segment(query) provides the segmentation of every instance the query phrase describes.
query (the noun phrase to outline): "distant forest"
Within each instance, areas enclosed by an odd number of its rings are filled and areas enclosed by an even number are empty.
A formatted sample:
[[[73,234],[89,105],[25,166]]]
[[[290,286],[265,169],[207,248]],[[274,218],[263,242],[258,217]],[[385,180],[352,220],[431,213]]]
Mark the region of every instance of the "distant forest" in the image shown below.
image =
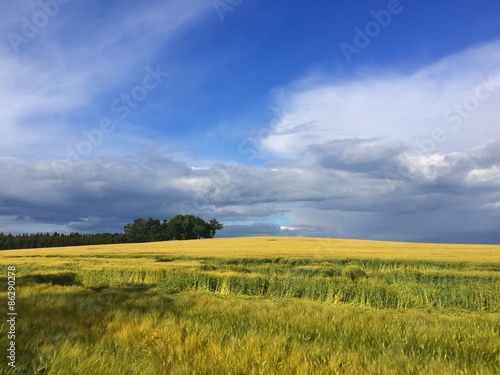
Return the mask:
[[[204,238],[213,238],[216,232],[222,229],[223,225],[219,223],[216,219],[212,219],[208,222],[196,216],[190,215],[177,215],[170,220],[148,219],[139,218],[124,226],[124,233],[110,233],[82,234],[75,232],[64,234],[56,232],[52,233],[22,234],[16,235],[0,233],[0,250],[53,247],[110,244],[147,242],[177,240],[199,239]]]

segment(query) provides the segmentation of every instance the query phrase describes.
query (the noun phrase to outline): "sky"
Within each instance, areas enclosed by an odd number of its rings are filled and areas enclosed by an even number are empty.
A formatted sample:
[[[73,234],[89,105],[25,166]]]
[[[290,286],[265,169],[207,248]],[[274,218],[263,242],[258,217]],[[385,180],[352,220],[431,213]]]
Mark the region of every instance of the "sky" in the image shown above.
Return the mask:
[[[0,233],[73,232],[122,232],[123,225],[139,217],[170,218],[177,214],[192,214],[225,224],[218,237],[274,235],[354,238],[379,240],[466,243],[500,243],[500,5],[496,0],[392,0],[388,1],[300,0],[150,0],[146,1],[116,0],[5,0],[0,5]]]

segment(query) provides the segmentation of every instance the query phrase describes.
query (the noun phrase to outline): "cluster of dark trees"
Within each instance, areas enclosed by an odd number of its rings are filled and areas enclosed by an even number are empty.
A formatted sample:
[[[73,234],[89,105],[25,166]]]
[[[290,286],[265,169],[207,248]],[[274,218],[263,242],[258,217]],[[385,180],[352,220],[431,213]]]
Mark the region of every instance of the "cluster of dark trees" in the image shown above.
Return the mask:
[[[136,219],[131,223],[124,226],[125,234],[127,241],[132,243],[143,242],[163,241],[170,240],[181,240],[207,238],[213,238],[217,230],[223,229],[223,225],[219,223],[216,219],[211,219],[208,223],[199,217],[191,215],[177,215],[169,220],[163,220],[161,223],[160,220],[150,218],[147,220],[140,218]]]
[[[6,234],[0,231],[0,250],[70,246],[111,244],[145,242],[175,240],[181,240],[207,238],[213,238],[217,230],[223,229],[223,225],[219,223],[216,219],[212,219],[208,222],[196,216],[190,215],[178,215],[169,220],[147,219],[139,218],[124,226],[124,233],[110,233],[82,234],[75,232],[69,234],[53,233],[22,234],[18,235]]]

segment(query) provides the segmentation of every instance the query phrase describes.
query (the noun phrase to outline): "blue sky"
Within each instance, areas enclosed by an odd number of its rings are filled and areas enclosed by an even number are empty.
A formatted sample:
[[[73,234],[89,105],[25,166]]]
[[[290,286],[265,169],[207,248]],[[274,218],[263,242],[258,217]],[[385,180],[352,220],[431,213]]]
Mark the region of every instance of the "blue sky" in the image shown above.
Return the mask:
[[[168,218],[182,212],[217,219],[226,225],[218,236],[263,235],[295,235],[417,241],[500,243],[500,8],[497,1],[296,1],[222,0],[133,2],[129,1],[23,0],[0,3],[0,231],[16,233],[45,231],[116,232],[136,217]]]

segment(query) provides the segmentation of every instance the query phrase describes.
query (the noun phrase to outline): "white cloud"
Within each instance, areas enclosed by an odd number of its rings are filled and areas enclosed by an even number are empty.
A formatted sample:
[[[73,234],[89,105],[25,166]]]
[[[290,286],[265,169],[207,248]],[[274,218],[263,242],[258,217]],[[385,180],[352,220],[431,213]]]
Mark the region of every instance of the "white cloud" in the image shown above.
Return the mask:
[[[346,81],[338,81],[324,77],[308,77],[292,86],[280,90],[277,101],[277,119],[271,126],[271,133],[262,139],[261,144],[263,150],[277,156],[294,159],[300,157],[309,146],[341,139],[356,138],[380,138],[411,142],[416,149],[433,147],[459,151],[481,144],[486,140],[500,138],[500,128],[498,124],[500,92],[500,42],[495,42],[450,56],[434,64],[422,68],[411,74],[392,72]]]
[[[80,14],[81,10],[77,2],[69,2],[25,45],[20,46],[17,54],[8,42],[0,46],[0,146],[1,154],[36,158],[53,157],[54,145],[59,144],[62,154],[65,148],[82,138],[81,130],[95,128],[101,118],[113,115],[109,109],[110,103],[127,89],[131,90],[143,76],[145,67],[149,65],[155,66],[155,56],[175,37],[213,11],[210,2],[155,1],[146,3],[134,4],[136,11],[132,12],[126,7],[116,7],[114,12],[106,16],[106,22],[94,23],[92,15]],[[22,2],[18,7],[7,8],[5,17],[9,22],[1,28],[4,36],[9,32],[21,33],[22,19],[39,10],[32,2]],[[84,9],[90,11],[93,5]]]

